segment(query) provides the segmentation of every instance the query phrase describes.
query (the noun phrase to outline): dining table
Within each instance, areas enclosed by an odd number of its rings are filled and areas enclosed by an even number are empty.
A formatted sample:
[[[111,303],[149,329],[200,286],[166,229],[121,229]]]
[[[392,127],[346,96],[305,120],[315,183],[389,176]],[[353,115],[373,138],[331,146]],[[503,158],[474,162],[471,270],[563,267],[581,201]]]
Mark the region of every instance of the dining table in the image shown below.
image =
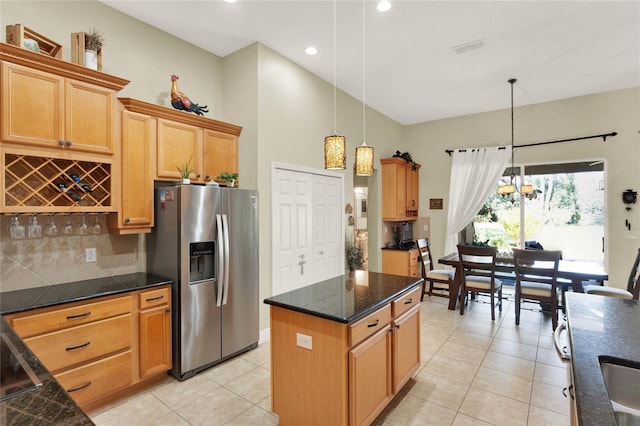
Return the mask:
[[[560,260],[558,270],[558,285],[562,290],[563,300],[565,292],[570,288],[575,292],[584,293],[582,281],[594,281],[601,285],[608,279],[608,275],[601,264],[595,261],[579,260]],[[438,259],[438,263],[454,267],[456,271],[452,287],[449,292],[449,302],[448,309],[455,310],[457,301],[459,297],[461,281],[461,276],[459,256],[457,252],[448,254]],[[515,265],[512,257],[501,255],[496,258],[496,272],[505,273],[512,275],[515,281]]]

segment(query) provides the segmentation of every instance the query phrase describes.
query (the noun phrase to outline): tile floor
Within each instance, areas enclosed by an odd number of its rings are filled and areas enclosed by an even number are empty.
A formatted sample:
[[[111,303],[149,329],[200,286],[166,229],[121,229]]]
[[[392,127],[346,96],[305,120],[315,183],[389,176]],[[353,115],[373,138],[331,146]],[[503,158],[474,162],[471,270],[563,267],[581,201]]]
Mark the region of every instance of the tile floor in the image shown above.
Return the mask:
[[[472,302],[463,316],[446,308],[447,299],[433,296],[425,299],[421,307],[421,339],[422,363],[414,378],[376,421],[375,425],[568,425],[568,404],[561,391],[566,384],[566,365],[554,350],[550,316],[534,310],[522,310],[520,326],[515,326],[513,300],[504,300],[502,313],[492,323],[488,303]],[[91,414],[91,418],[98,425],[278,425],[277,417],[270,413],[269,342],[252,351],[203,372],[183,382],[168,378],[161,384]]]

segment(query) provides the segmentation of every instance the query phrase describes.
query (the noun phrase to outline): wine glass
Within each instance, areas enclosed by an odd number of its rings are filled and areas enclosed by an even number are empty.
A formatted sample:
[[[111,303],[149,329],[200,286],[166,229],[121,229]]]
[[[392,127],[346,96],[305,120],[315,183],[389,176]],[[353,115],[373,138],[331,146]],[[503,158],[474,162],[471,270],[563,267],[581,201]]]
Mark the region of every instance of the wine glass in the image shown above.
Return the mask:
[[[45,234],[48,236],[56,236],[58,233],[58,229],[54,221],[54,215],[49,215],[49,220],[45,228]]]
[[[25,226],[21,225],[17,214],[12,218],[11,223],[9,230],[11,239],[21,239],[25,237]]]
[[[89,228],[90,233],[93,234],[97,235],[101,233],[101,225],[99,219],[99,215],[94,215]]]
[[[72,235],[74,230],[73,225],[70,219],[70,215],[67,215],[65,221],[62,226],[62,233],[65,235]]]
[[[86,215],[84,213],[82,216],[81,222],[77,223],[76,228],[76,233],[79,235],[87,235],[89,231],[89,228],[85,220]]]
[[[36,214],[35,216],[34,214],[30,219],[29,226],[28,224],[27,230],[27,234],[28,238],[41,238],[42,234],[42,226],[38,223]]]

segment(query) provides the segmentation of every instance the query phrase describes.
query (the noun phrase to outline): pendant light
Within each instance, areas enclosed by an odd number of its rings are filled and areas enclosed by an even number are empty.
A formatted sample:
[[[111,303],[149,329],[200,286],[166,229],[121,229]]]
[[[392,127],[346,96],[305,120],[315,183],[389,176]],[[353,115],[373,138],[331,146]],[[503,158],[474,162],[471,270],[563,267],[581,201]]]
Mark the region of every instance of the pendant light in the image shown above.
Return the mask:
[[[511,165],[510,184],[498,186],[498,194],[504,197],[510,196],[517,191],[518,192],[524,195],[531,194],[533,191],[533,185],[521,185],[519,191],[515,184],[514,151],[514,104],[513,87],[517,80],[518,79],[513,78],[508,80],[511,87]],[[512,204],[515,200],[511,196]]]
[[[334,0],[333,5],[333,78],[334,122],[334,131],[333,135],[325,137],[324,142],[324,151],[325,169],[334,170],[346,169],[346,137],[337,135],[336,125],[337,121],[337,100],[336,77],[336,0]]]
[[[363,68],[363,98],[362,102],[363,112],[363,141],[360,147],[356,147],[355,156],[355,172],[357,176],[370,176],[373,174],[374,154],[374,148],[367,145],[366,140],[366,102],[365,92],[366,83],[365,62],[366,56],[365,54],[366,50],[365,35],[366,37],[365,26],[365,0],[362,1],[362,20],[363,24],[362,28],[363,58],[362,64]]]

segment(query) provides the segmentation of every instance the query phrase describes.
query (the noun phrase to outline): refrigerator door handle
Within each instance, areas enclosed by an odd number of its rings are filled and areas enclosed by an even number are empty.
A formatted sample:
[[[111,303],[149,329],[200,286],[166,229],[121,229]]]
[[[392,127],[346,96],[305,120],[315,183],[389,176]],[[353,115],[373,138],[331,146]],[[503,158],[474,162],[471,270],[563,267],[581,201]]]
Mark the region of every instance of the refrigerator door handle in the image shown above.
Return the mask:
[[[223,213],[222,218],[224,237],[224,251],[225,249],[224,258],[225,269],[224,280],[224,291],[223,296],[222,305],[226,305],[229,291],[229,261],[230,256],[229,237],[229,233],[227,215]]]
[[[218,273],[216,299],[216,306],[220,307],[222,303],[222,294],[223,292],[222,287],[224,280],[225,273],[224,264],[225,255],[224,254],[225,249],[224,244],[222,219],[220,214],[216,214],[217,232],[216,238],[218,245]]]

